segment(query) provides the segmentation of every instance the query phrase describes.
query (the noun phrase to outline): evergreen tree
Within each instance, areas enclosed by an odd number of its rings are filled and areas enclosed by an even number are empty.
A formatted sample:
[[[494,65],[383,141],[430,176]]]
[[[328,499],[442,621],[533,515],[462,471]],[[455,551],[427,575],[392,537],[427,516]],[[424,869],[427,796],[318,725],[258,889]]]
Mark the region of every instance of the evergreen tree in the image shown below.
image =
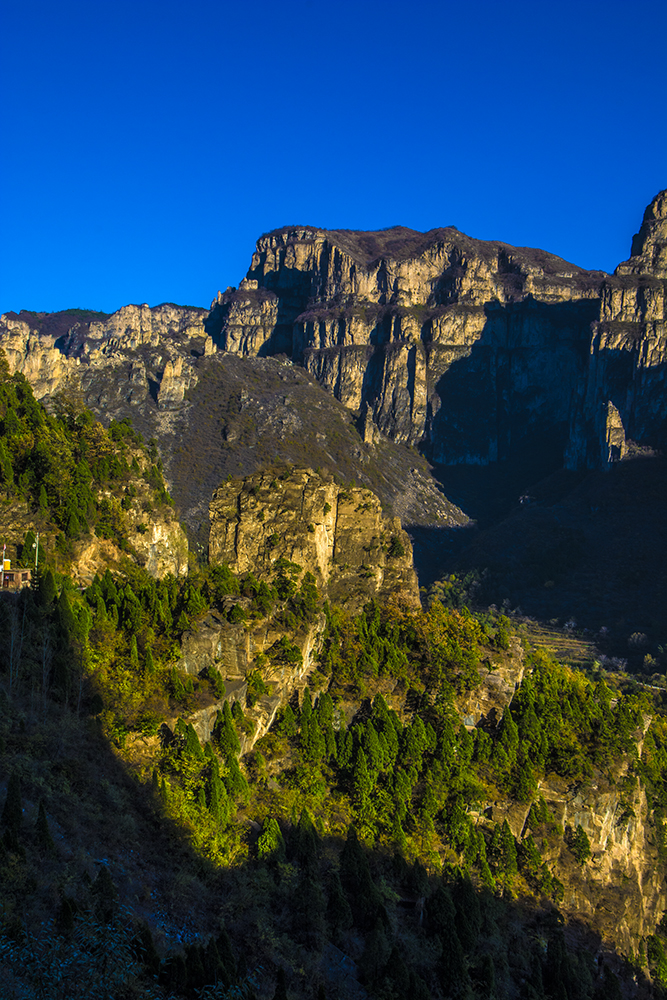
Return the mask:
[[[139,665],[139,658],[136,635],[132,635],[130,641],[130,648],[129,652],[130,662],[131,666],[136,669]]]
[[[265,820],[262,832],[257,843],[257,851],[258,857],[262,860],[284,860],[285,846],[281,830],[275,818],[271,817]]]
[[[294,833],[295,850],[294,851],[295,857],[300,863],[308,868],[316,865],[318,855],[319,843],[319,839],[316,832],[310,815],[307,809],[302,809],[298,824]]]
[[[47,568],[40,581],[39,590],[40,601],[44,607],[50,607],[57,596],[57,589],[53,573],[50,567]]]
[[[276,988],[274,993],[273,1000],[288,1000],[287,995],[284,969],[280,968],[277,973]]]
[[[464,955],[455,924],[455,910],[451,898],[445,889],[441,885],[427,901],[427,909],[429,926],[439,938],[442,950],[438,970],[443,991],[446,996],[463,989],[468,983],[468,973]]]
[[[92,891],[95,901],[95,910],[98,918],[107,924],[111,922],[115,911],[117,899],[117,892],[112,880],[111,875],[107,866],[101,865],[97,876],[92,886]]]
[[[54,850],[55,846],[49,827],[43,799],[40,798],[39,802],[37,818],[35,828],[36,841],[41,850],[46,852],[50,852]]]
[[[67,636],[74,637],[77,631],[76,623],[68,597],[66,588],[63,586],[56,606],[58,622],[63,633]]]
[[[391,946],[387,938],[383,921],[378,916],[366,940],[366,945],[361,960],[361,965],[366,982],[370,985],[377,982],[386,964],[391,952]]]
[[[290,705],[287,703],[282,711],[278,725],[278,732],[284,737],[289,739],[295,736],[297,732],[297,722],[293,711]]]
[[[214,731],[214,738],[222,754],[227,758],[237,755],[240,751],[240,742],[233,722],[231,710],[229,702],[225,700],[222,711],[218,713]]]
[[[67,520],[66,529],[66,534],[68,538],[75,538],[79,536],[81,532],[81,524],[79,519],[75,510],[71,509]]]
[[[12,772],[9,778],[6,798],[2,814],[1,821],[4,826],[17,835],[21,825],[23,809],[22,804],[20,780],[17,772]]]
[[[192,759],[204,761],[204,752],[202,748],[197,733],[191,723],[187,725],[185,732],[185,751]]]
[[[347,930],[352,926],[353,920],[351,908],[344,893],[339,874],[337,869],[333,868],[330,873],[328,883],[327,920],[335,936],[339,933]]]
[[[363,808],[373,787],[373,780],[369,772],[365,752],[360,746],[357,751],[353,772],[353,785],[355,801],[359,809]]]
[[[229,805],[227,791],[220,778],[217,761],[213,761],[211,765],[209,780],[209,810],[216,822],[222,825],[227,822],[229,811]]]

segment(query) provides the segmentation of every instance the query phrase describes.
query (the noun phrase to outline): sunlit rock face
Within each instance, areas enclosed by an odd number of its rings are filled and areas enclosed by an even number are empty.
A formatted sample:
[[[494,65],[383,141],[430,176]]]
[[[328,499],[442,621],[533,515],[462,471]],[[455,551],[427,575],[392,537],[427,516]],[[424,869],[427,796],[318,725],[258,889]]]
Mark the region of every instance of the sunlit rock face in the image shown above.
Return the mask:
[[[366,443],[383,439],[421,447],[430,460],[444,464],[483,464],[513,458],[532,448],[569,467],[606,467],[624,456],[628,440],[658,449],[666,445],[667,394],[664,390],[665,326],[665,284],[667,276],[667,192],[660,192],[648,207],[628,258],[613,275],[579,268],[546,251],[472,239],[450,226],[421,233],[400,226],[373,233],[288,226],[259,238],[246,279],[216,296],[210,311],[176,306],[127,306],[110,316],[73,310],[60,314],[10,313],[0,317],[0,341],[13,371],[25,373],[39,399],[64,391],[80,393],[91,409],[115,414],[157,408],[157,438],[167,435],[201,376],[199,361],[221,351],[244,359],[286,355],[354,413]]]
[[[400,600],[404,605],[420,607],[419,592],[413,565],[411,544],[398,519],[384,516],[377,496],[367,489],[340,486],[330,477],[325,477],[309,469],[293,469],[282,475],[261,474],[225,483],[213,494],[208,558],[212,564],[227,563],[235,573],[253,572],[258,578],[273,579],[278,561],[284,559],[299,566],[302,572],[312,572],[319,590],[331,601],[356,612],[372,598]]]
[[[623,456],[626,438],[660,447],[664,435],[665,403],[661,402],[665,335],[665,277],[667,273],[667,194],[663,191],[652,202],[632,246],[632,257],[613,274],[586,271],[545,251],[471,239],[452,227],[420,233],[399,226],[380,232],[329,231],[308,227],[288,227],[259,238],[247,277],[238,288],[217,296],[205,325],[221,350],[248,356],[286,353],[312,373],[328,391],[391,440],[422,445],[431,459],[441,463],[484,464],[513,457],[525,448],[549,449],[569,467],[604,467]]]

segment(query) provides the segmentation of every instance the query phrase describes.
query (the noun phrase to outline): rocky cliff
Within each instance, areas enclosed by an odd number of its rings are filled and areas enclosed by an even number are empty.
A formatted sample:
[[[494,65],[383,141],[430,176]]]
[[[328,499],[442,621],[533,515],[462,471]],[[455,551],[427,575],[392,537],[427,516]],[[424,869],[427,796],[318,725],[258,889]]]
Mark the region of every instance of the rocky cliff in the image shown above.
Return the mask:
[[[431,459],[440,463],[485,463],[508,458],[528,447],[549,448],[570,467],[606,465],[620,457],[617,439],[629,436],[643,444],[662,444],[665,411],[660,401],[665,333],[665,282],[667,195],[662,191],[648,207],[640,233],[633,239],[632,258],[611,275],[587,271],[543,251],[472,239],[450,227],[420,233],[400,227],[369,233],[299,227],[279,229],[259,239],[246,279],[238,289],[219,293],[205,326],[221,349],[248,356],[287,353],[348,407],[392,440],[422,444]],[[610,441],[607,415],[613,411],[614,441]]]
[[[242,574],[250,571],[260,578],[272,579],[276,572],[276,562],[285,559],[314,575],[319,590],[331,601],[356,611],[373,598],[383,599],[394,598],[415,607],[420,605],[416,576],[413,568],[411,544],[398,519],[384,516],[379,499],[369,490],[351,486],[345,487],[309,469],[292,469],[281,474],[261,474],[226,483],[215,492],[211,502],[210,563],[227,563],[234,572]]]
[[[202,552],[208,544],[208,511],[211,494],[226,475],[243,476],[276,462],[319,465],[345,480],[369,486],[406,524],[464,525],[468,519],[442,495],[425,462],[415,451],[380,437],[371,419],[362,427],[346,407],[322,392],[314,376],[283,359],[236,356],[218,351],[204,327],[206,311],[166,305],[155,307],[127,306],[110,316],[76,310],[54,314],[10,313],[0,317],[0,346],[5,350],[11,370],[24,373],[36,394],[47,406],[61,392],[79,399],[104,421],[129,417],[146,439],[155,439],[164,463],[164,474],[180,515]],[[261,294],[252,299],[261,313]]]

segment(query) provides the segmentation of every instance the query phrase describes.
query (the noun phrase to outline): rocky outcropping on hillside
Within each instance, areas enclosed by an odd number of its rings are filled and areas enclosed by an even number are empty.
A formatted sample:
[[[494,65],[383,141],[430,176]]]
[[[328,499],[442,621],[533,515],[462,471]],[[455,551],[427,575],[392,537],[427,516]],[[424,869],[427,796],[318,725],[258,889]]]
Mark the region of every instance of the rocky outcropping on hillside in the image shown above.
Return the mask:
[[[110,316],[74,310],[57,314],[10,313],[0,317],[0,345],[6,352],[11,370],[22,372],[46,406],[59,392],[76,397],[104,421],[129,417],[147,441],[155,437],[164,465],[164,474],[180,516],[203,551],[208,541],[208,509],[212,492],[226,475],[244,475],[277,462],[319,465],[340,477],[370,486],[408,524],[443,526],[466,523],[468,519],[442,495],[424,460],[413,451],[381,437],[370,418],[364,428],[345,407],[323,392],[314,377],[285,359],[242,357],[219,351],[204,328],[205,310],[166,306],[127,306]],[[248,290],[263,323],[262,294]]]
[[[251,571],[259,578],[273,579],[278,560],[285,559],[314,575],[319,590],[331,601],[356,611],[371,599],[396,598],[417,608],[420,604],[418,586],[412,562],[412,546],[398,519],[384,516],[379,499],[371,491],[356,487],[341,487],[330,477],[325,477],[309,469],[293,469],[281,474],[260,474],[226,483],[215,492],[212,500],[209,561],[214,564],[227,563],[234,572],[243,574]]]
[[[238,289],[219,294],[205,325],[222,350],[247,355],[286,353],[312,373],[337,398],[393,440],[423,444],[430,458],[440,463],[485,463],[511,457],[525,447],[550,448],[571,467],[609,465],[607,414],[612,406],[618,415],[617,430],[642,443],[661,444],[666,412],[655,396],[661,392],[665,342],[665,299],[667,195],[662,191],[648,207],[640,233],[634,239],[631,260],[619,266],[615,275],[586,271],[544,251],[474,240],[450,227],[420,233],[400,227],[369,233],[299,227],[280,229],[259,239],[247,277]]]

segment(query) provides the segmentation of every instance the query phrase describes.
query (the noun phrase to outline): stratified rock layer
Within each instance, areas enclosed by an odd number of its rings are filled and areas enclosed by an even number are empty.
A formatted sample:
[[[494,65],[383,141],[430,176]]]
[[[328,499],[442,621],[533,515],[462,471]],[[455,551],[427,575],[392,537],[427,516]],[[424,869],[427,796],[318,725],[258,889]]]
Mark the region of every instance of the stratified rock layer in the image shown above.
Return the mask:
[[[295,469],[282,475],[257,475],[226,483],[215,492],[212,500],[209,560],[212,564],[227,563],[235,573],[253,572],[258,578],[273,579],[277,561],[285,559],[312,573],[320,590],[331,601],[356,611],[372,598],[387,599],[393,597],[415,607],[419,606],[419,592],[412,561],[412,546],[398,519],[384,516],[379,499],[371,491],[355,487],[343,487],[309,469]]]
[[[394,441],[423,445],[432,461],[481,464],[509,458],[526,448],[550,449],[570,467],[603,467],[622,456],[627,436],[643,444],[662,445],[664,436],[665,278],[667,274],[667,193],[661,192],[647,209],[641,231],[633,240],[632,257],[612,275],[586,271],[544,251],[474,240],[450,227],[421,234],[401,227],[366,233],[299,227],[280,229],[259,239],[246,280],[215,299],[206,327],[223,350],[248,356],[285,352],[311,372],[337,398]],[[613,413],[614,441],[609,438],[608,414]]]

